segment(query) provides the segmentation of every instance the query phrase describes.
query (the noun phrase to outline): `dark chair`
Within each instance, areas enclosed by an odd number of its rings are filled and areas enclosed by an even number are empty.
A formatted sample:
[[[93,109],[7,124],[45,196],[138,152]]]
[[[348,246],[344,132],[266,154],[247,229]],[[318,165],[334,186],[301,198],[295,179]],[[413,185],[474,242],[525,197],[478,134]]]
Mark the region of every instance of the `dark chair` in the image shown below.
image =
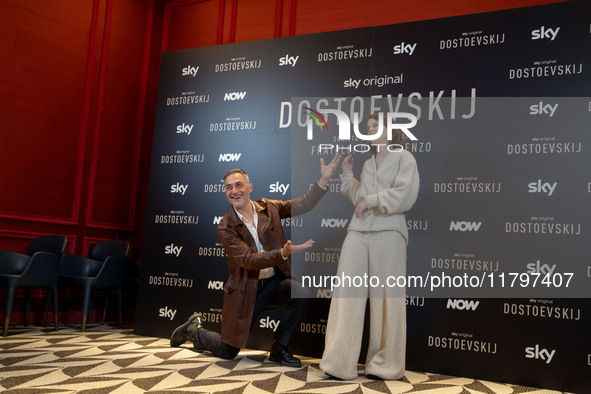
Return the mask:
[[[55,330],[58,331],[58,278],[60,267],[60,259],[64,252],[67,242],[67,237],[59,235],[42,235],[33,240],[28,248],[28,255],[6,250],[0,250],[0,285],[6,286],[6,297],[3,328],[3,336],[7,336],[8,327],[13,307],[15,291],[19,287],[25,288],[25,326],[28,326],[30,301],[29,303],[30,288],[49,288],[48,299],[42,325],[46,325],[47,309],[50,296],[53,295],[53,308]]]
[[[82,287],[84,292],[82,306],[82,322],[81,331],[85,332],[93,289],[116,289],[119,312],[119,323],[122,324],[122,289],[123,279],[126,261],[129,249],[129,245],[126,241],[112,240],[99,242],[92,250],[89,258],[82,257],[77,255],[67,254],[62,257],[60,269],[59,280],[60,286]]]

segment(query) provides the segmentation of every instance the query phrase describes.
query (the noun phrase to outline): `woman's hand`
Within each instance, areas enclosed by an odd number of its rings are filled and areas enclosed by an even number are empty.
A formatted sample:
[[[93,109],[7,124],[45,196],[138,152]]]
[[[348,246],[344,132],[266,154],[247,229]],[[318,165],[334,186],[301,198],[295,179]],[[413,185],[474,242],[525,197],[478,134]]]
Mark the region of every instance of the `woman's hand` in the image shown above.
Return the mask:
[[[358,204],[355,210],[355,212],[354,214],[356,218],[361,218],[365,211],[367,211],[367,205],[365,200],[362,201],[362,202]]]
[[[352,155],[348,155],[343,161],[341,166],[342,170],[343,173],[347,172],[352,171],[353,166],[354,162],[354,158],[352,158]]]

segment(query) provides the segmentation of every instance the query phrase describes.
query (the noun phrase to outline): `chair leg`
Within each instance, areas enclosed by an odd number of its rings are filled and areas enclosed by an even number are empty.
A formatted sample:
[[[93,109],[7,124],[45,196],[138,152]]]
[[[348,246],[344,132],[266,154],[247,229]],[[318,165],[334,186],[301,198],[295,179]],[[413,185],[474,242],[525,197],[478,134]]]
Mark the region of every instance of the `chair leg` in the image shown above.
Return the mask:
[[[53,302],[54,326],[56,333],[58,330],[58,315],[59,311],[58,304],[58,296],[59,296],[57,287],[51,290],[53,294]]]
[[[119,288],[115,291],[117,291],[118,302],[119,320],[119,327],[122,328],[122,290],[123,289]]]
[[[6,289],[6,297],[4,314],[3,331],[3,336],[6,337],[8,333],[8,328],[11,315],[14,301],[14,296],[16,287],[14,282],[11,282]]]
[[[81,332],[85,332],[89,313],[91,316],[92,312],[92,308],[90,307],[92,294],[92,288],[89,286],[85,286],[84,290],[82,310],[82,323]]]
[[[3,329],[3,337],[5,337],[7,336],[9,323],[10,317],[6,317],[4,318]]]
[[[43,318],[42,323],[43,328],[46,325],[48,312],[49,308],[49,305],[53,290],[52,288],[49,288],[46,296],[46,300]]]
[[[24,290],[23,288],[24,302],[24,326],[27,327],[29,326],[29,321],[30,301],[30,293],[31,293],[30,289],[26,288]]]
[[[108,306],[109,293],[107,292],[106,294],[104,308],[103,313],[102,324],[105,324],[106,320],[106,317]]]

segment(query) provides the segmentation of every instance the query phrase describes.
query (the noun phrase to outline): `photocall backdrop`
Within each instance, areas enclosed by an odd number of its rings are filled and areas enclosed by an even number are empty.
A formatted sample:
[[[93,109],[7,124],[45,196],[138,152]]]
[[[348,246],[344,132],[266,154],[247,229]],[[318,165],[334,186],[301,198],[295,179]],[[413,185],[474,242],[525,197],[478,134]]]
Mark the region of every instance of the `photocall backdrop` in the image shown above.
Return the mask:
[[[405,144],[417,161],[421,182],[418,200],[406,217],[409,234],[407,274],[425,283],[406,287],[408,320],[407,369],[473,377],[578,392],[587,392],[591,360],[589,281],[591,272],[588,226],[591,221],[590,133],[591,107],[591,5],[585,2],[571,2],[482,14],[169,52],[162,58],[135,333],[165,338],[194,311],[203,313],[208,328],[220,330],[223,280],[227,277],[226,256],[215,229],[229,206],[223,191],[223,174],[230,168],[245,168],[255,186],[251,197],[286,199],[302,196],[320,176],[320,157],[330,161],[336,151],[355,154],[354,174],[359,177],[369,142],[354,138],[338,140],[341,125],[326,109],[339,110],[351,119],[359,112],[361,132],[370,113],[398,113],[396,122],[408,123],[404,114],[412,114],[418,122],[408,130],[418,139]],[[340,250],[354,207],[340,193],[340,168],[329,183],[329,192],[311,213],[283,220],[286,233],[296,244],[314,238],[314,247],[291,257],[299,274],[318,277],[335,275]],[[295,353],[319,357],[322,353],[332,286],[327,282],[310,289],[315,298],[290,347]],[[249,348],[269,349],[282,311],[268,311],[259,316],[249,338]],[[307,108],[323,113],[326,126],[319,128]]]

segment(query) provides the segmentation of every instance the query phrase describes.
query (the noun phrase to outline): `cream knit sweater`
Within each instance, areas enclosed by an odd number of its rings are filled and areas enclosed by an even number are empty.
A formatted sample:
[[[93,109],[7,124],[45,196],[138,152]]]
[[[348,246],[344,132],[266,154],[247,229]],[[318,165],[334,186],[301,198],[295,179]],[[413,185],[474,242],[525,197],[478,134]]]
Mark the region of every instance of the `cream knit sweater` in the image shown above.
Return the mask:
[[[372,231],[395,230],[401,233],[408,243],[408,233],[404,213],[412,207],[417,198],[420,181],[416,162],[414,157],[409,151],[390,152],[378,168],[376,167],[375,156],[365,161],[359,181],[354,178],[352,171],[347,172],[340,175],[342,181],[341,192],[356,206],[365,199],[368,209],[360,219],[353,216],[348,229],[361,232]]]

